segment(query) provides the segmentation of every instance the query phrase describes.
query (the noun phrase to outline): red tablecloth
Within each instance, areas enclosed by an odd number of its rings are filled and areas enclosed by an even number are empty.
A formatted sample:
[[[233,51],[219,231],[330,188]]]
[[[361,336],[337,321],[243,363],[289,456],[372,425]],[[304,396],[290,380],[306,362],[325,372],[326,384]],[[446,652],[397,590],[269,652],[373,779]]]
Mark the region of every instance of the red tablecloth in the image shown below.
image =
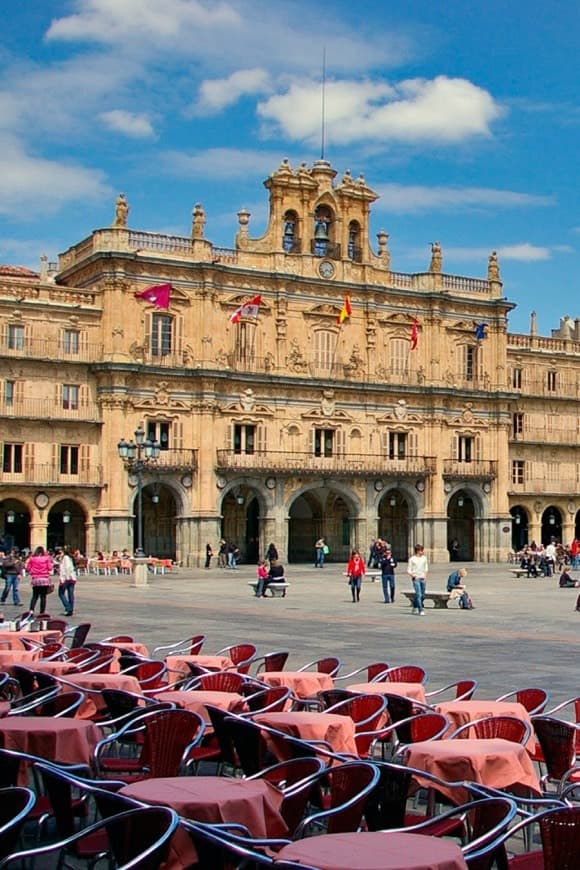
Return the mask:
[[[424,686],[420,683],[400,682],[371,682],[367,683],[351,684],[346,687],[350,691],[365,694],[389,694],[400,695],[425,704],[426,699]]]
[[[277,672],[272,671],[258,674],[260,681],[270,686],[285,686],[291,689],[294,695],[300,698],[304,698],[311,697],[321,690],[331,689],[335,686],[333,680],[328,674],[314,671],[295,672],[289,671],[283,671]]]
[[[452,731],[471,721],[490,716],[511,716],[525,721],[531,726],[530,715],[524,706],[515,702],[509,702],[487,701],[479,699],[473,700],[445,702],[437,705],[436,710],[448,717],[452,727]],[[532,728],[530,738],[526,746],[529,752],[534,753],[536,746],[536,739]],[[474,737],[471,728],[465,732],[465,737]]]
[[[283,847],[276,859],[302,863],[324,870],[399,870],[464,870],[467,866],[459,846],[448,840],[416,834],[380,832],[323,835],[303,839]]]
[[[23,665],[21,666],[32,668],[34,663],[41,657],[38,651],[27,651],[22,649],[0,649],[0,669],[6,669],[13,665]]]
[[[78,673],[78,668],[73,662],[56,660],[38,659],[31,667],[32,670],[56,676],[66,676],[71,674]]]
[[[89,674],[77,673],[68,675],[64,678],[73,686],[63,684],[63,691],[74,691],[74,687],[78,687],[80,690],[87,689],[100,692],[104,689],[117,689],[141,695],[141,687],[136,677],[119,673],[107,674]],[[100,694],[89,694],[79,709],[77,716],[83,719],[89,719],[107,706]]]
[[[8,715],[9,710],[10,712],[11,707],[10,702],[6,701],[0,701],[0,718],[3,718]]]
[[[517,784],[529,787],[539,794],[541,790],[536,772],[526,748],[516,743],[501,739],[484,740],[476,739],[445,739],[434,741],[426,741],[410,744],[406,752],[406,759],[409,766],[431,773],[449,782],[470,781],[502,789]],[[455,801],[468,798],[466,794],[458,796],[458,789],[448,790],[448,796]],[[421,783],[428,787],[428,780]]]
[[[133,652],[146,658],[149,658],[149,652],[147,647],[145,644],[138,642],[129,642],[111,643],[107,642],[102,644],[103,646],[110,647],[112,652],[118,657],[123,654],[123,651]]]
[[[165,701],[175,703],[180,707],[197,713],[203,717],[206,722],[210,722],[206,707],[207,704],[228,711],[235,710],[240,713],[238,707],[244,700],[243,696],[236,693],[213,691],[195,691],[168,691],[160,692],[155,695],[156,700],[163,702]]]
[[[0,719],[0,746],[36,755],[52,761],[64,763],[76,763],[91,764],[94,748],[102,736],[100,729],[92,722],[78,719],[46,717],[42,716],[15,716]],[[21,785],[26,783],[25,771],[21,771]]]
[[[206,655],[187,655],[171,655],[166,657],[165,661],[168,667],[174,671],[179,671],[183,677],[190,676],[190,671],[186,663],[196,664],[204,668],[217,671],[229,668],[233,668],[234,664],[230,658],[226,656]],[[181,678],[178,674],[172,673],[170,669],[168,676],[168,682],[175,682]]]
[[[291,736],[306,740],[318,741],[323,740],[329,743],[334,751],[340,754],[345,753],[358,757],[356,745],[354,738],[355,732],[355,725],[351,717],[328,713],[295,711],[267,713],[257,715],[253,718],[256,723],[281,731]],[[282,741],[272,738],[271,743],[273,752],[282,760],[290,757],[292,753],[286,752]]]
[[[261,780],[252,781],[211,776],[197,776],[150,779],[137,782],[121,789],[121,793],[150,804],[169,806],[188,819],[212,823],[227,822],[238,822],[246,825],[252,836],[260,838],[268,837],[275,838],[287,836],[287,828],[279,811],[282,800],[282,793],[269,783]],[[182,830],[178,830],[172,841],[172,850],[165,868],[181,868],[189,866],[196,861],[196,855],[188,835]]]
[[[61,631],[51,630],[43,631],[0,631],[0,639],[3,647],[5,643],[9,643],[11,649],[20,650],[24,649],[23,644],[19,641],[22,638],[37,642],[41,644],[50,641],[55,641],[60,642],[62,635]]]

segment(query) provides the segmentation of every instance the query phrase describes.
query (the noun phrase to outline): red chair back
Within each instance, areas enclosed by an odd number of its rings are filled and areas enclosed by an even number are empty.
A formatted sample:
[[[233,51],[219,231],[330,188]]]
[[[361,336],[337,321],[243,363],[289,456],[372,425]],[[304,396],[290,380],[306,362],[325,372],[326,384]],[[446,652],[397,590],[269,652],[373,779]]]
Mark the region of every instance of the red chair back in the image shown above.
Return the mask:
[[[423,683],[427,676],[426,672],[422,667],[413,665],[404,665],[391,668],[387,671],[386,678],[389,682],[402,682]]]
[[[203,691],[220,691],[234,693],[240,693],[245,681],[244,676],[239,673],[227,671],[202,675],[198,678],[196,687]]]

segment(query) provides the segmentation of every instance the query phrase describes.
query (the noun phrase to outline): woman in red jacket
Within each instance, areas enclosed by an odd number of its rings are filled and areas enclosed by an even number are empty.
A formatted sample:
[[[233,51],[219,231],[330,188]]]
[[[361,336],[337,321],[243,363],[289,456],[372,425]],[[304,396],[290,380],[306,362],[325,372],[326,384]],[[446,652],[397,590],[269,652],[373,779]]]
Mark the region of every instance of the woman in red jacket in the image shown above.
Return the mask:
[[[30,611],[34,612],[37,601],[40,600],[40,612],[46,612],[46,597],[49,591],[52,581],[53,560],[50,556],[46,554],[43,547],[39,546],[35,550],[33,555],[29,557],[26,563],[26,570],[30,576],[30,580],[32,588],[32,595],[30,603]]]
[[[366,568],[365,563],[358,550],[353,549],[347,567],[348,582],[351,588],[352,598],[353,603],[360,601],[360,594],[362,579],[366,572]]]

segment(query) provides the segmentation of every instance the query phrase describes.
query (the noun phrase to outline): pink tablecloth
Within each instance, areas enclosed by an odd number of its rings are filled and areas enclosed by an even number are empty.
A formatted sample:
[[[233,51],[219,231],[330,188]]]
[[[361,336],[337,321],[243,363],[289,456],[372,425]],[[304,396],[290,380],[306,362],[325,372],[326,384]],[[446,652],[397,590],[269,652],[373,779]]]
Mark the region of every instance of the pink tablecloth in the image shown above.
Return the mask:
[[[291,689],[294,695],[300,698],[306,698],[314,695],[321,690],[331,689],[335,686],[333,680],[328,674],[315,671],[294,672],[290,671],[283,671],[277,672],[272,671],[258,674],[260,681],[270,686],[285,686]]]
[[[79,709],[77,716],[83,719],[89,719],[107,706],[99,693],[104,689],[116,689],[141,695],[141,687],[136,677],[117,673],[109,674],[89,674],[77,673],[65,676],[67,683],[63,685],[63,691],[74,691],[75,686],[82,690],[87,689],[93,691],[87,695],[85,700]]]
[[[420,683],[396,682],[371,682],[369,683],[351,684],[346,687],[350,691],[365,694],[386,694],[401,695],[410,699],[426,704],[426,699],[424,686]]]
[[[262,780],[252,781],[211,776],[147,779],[127,786],[119,792],[151,804],[169,806],[188,819],[211,823],[228,822],[239,822],[247,826],[252,836],[260,838],[274,838],[287,836],[287,828],[279,811],[282,801],[282,793],[269,783]],[[163,867],[174,869],[191,866],[196,860],[196,855],[188,835],[182,830],[178,830],[172,841],[172,849],[168,861]]]
[[[196,664],[203,668],[216,671],[234,667],[234,664],[230,658],[226,656],[208,655],[187,655],[171,655],[166,657],[165,662],[170,670],[168,674],[168,682],[175,682],[183,677],[190,676],[190,671],[186,663]],[[180,674],[172,673],[177,670]]]
[[[459,846],[447,840],[415,834],[380,832],[323,835],[303,839],[283,847],[277,855],[278,860],[299,862],[324,870],[400,870],[464,870],[467,866]]]
[[[210,722],[206,707],[207,703],[226,711],[242,712],[245,706],[240,708],[244,701],[243,696],[236,693],[213,691],[163,691],[156,694],[155,699],[162,702],[172,702],[180,707],[197,713],[203,717],[206,722]]]
[[[349,716],[342,716],[337,714],[314,712],[289,711],[285,712],[259,714],[252,718],[257,723],[281,731],[291,736],[310,741],[326,741],[336,753],[358,756],[355,740],[355,723]],[[282,741],[272,740],[272,747],[275,754],[282,759],[290,757],[292,753],[284,751],[284,745]]]
[[[502,789],[517,784],[528,787],[537,793],[541,792],[537,774],[526,748],[516,743],[501,739],[486,740],[482,739],[445,739],[434,741],[426,741],[410,744],[406,751],[406,761],[409,766],[431,773],[449,782],[470,781]],[[447,792],[451,800],[467,799],[467,795],[458,795],[459,790],[454,789]],[[428,781],[421,783],[428,786]],[[439,789],[445,793],[445,789]]]
[[[74,763],[91,764],[94,748],[102,736],[100,729],[92,722],[78,719],[37,716],[15,716],[0,719],[0,746],[39,756],[48,760],[64,763]],[[21,771],[22,784],[26,783],[25,771]]]
[[[62,632],[54,630],[47,630],[43,631],[18,631],[14,632],[4,631],[0,631],[0,640],[3,646],[8,643],[11,649],[20,650],[24,649],[21,638],[30,640],[41,644],[50,641],[54,641],[59,642],[62,637]]]
[[[0,669],[4,669],[8,668],[12,665],[23,665],[21,666],[32,668],[34,663],[41,657],[38,651],[26,651],[23,649],[12,649],[8,650],[0,649]]]
[[[436,710],[448,717],[452,727],[452,731],[471,721],[490,716],[508,716],[520,719],[531,725],[530,715],[524,706],[515,702],[509,702],[487,701],[478,699],[478,700],[444,702],[436,706]],[[532,728],[530,738],[526,746],[529,752],[534,753],[536,746],[536,739]],[[465,732],[465,737],[474,737],[471,728]]]
[[[49,674],[55,676],[66,676],[74,673],[78,673],[78,668],[73,662],[69,661],[39,659],[30,667],[35,671]]]

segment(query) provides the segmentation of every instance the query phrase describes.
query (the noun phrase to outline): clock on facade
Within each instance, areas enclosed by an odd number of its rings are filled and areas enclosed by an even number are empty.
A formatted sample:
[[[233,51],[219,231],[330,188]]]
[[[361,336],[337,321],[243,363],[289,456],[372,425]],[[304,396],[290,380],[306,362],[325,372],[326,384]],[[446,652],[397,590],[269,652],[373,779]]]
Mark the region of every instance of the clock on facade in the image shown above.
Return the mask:
[[[34,500],[36,505],[40,510],[46,508],[49,502],[49,496],[44,492],[38,492]]]
[[[332,262],[328,260],[324,260],[320,263],[318,271],[322,278],[332,278],[335,272],[335,268]]]

